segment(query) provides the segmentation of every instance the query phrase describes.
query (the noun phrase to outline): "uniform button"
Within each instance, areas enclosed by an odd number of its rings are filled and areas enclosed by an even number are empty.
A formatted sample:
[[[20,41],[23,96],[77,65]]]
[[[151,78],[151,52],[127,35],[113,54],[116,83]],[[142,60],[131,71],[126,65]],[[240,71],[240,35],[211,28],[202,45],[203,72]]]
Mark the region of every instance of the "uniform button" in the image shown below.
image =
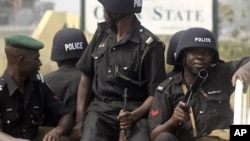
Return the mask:
[[[108,73],[111,73],[113,71],[109,70],[108,69]]]
[[[95,58],[94,56],[94,59],[98,59],[97,55]]]
[[[141,32],[143,32],[143,29],[138,30]]]
[[[7,120],[7,124],[11,123],[9,122],[11,121]]]
[[[203,111],[200,111],[200,114],[203,114]]]
[[[26,129],[22,129],[22,132],[26,132]]]
[[[122,68],[125,70],[127,70],[127,67]]]
[[[115,47],[111,49],[114,51],[117,49]]]
[[[222,103],[222,101],[218,101],[218,103]]]

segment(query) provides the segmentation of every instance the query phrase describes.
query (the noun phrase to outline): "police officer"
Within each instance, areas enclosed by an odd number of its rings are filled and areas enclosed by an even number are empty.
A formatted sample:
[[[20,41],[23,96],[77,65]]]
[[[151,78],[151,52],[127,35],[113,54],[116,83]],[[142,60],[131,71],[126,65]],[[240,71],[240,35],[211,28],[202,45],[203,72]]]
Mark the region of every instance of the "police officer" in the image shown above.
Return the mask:
[[[69,111],[61,101],[54,95],[46,84],[42,82],[42,80],[38,72],[41,65],[39,50],[45,46],[40,42],[35,39],[24,35],[11,35],[5,38],[5,51],[7,59],[7,67],[0,80],[0,117],[1,129],[0,134],[1,140],[22,140],[24,141],[33,140],[36,138],[38,131],[38,127],[42,124],[43,120],[43,115],[49,116],[57,122],[57,126],[44,136],[43,141],[52,141],[59,140],[60,136],[65,133],[69,132],[72,127],[73,123],[73,118]]]
[[[176,52],[176,62],[183,62],[183,71],[174,76],[169,78],[161,83],[158,87],[151,108],[149,116],[149,123],[151,134],[151,139],[155,141],[203,141],[214,141],[229,140],[229,131],[225,136],[224,131],[228,131],[229,127],[233,120],[233,113],[230,107],[230,96],[233,92],[236,79],[238,79],[242,81],[244,85],[244,89],[245,93],[250,80],[250,57],[246,57],[236,61],[224,62],[219,60],[219,55],[213,34],[208,29],[197,27],[193,27],[184,32],[179,41]],[[208,74],[207,78],[198,90],[193,93],[192,104],[190,109],[186,108],[185,95],[189,87],[197,79],[195,79],[200,70],[206,70]],[[213,131],[218,131],[219,134],[209,134],[212,133],[216,133]]]
[[[175,58],[176,54],[176,50],[179,40],[181,36],[184,32],[186,30],[181,30],[177,32],[171,37],[171,38],[169,42],[169,45],[167,50],[166,59],[166,63],[169,65],[173,65],[173,68],[171,72],[167,73],[167,78],[172,76],[176,74],[182,70],[182,64],[180,63],[176,63]]]
[[[56,62],[59,68],[56,70],[45,75],[44,74],[44,79],[48,84],[53,92],[56,94],[59,99],[63,101],[65,105],[69,108],[71,113],[75,116],[76,103],[78,86],[80,79],[81,75],[81,71],[79,70],[75,67],[76,63],[84,51],[88,44],[85,36],[81,30],[74,28],[65,28],[60,30],[54,35],[53,42],[51,54],[51,60]]]
[[[148,111],[151,104],[156,87],[166,76],[164,65],[164,46],[153,33],[141,25],[134,13],[141,13],[142,4],[142,0],[98,0],[104,7],[104,12],[105,22],[99,24],[98,28],[89,45],[76,65],[82,72],[82,76],[79,84],[77,106],[77,115],[76,119],[77,123],[74,128],[73,136],[77,137],[82,136],[81,141],[117,141],[119,137],[119,131],[126,132],[126,136],[132,141],[149,141],[150,139],[147,124]],[[127,91],[127,104],[124,105],[123,95],[125,90]],[[94,99],[88,106],[90,94],[94,95]]]

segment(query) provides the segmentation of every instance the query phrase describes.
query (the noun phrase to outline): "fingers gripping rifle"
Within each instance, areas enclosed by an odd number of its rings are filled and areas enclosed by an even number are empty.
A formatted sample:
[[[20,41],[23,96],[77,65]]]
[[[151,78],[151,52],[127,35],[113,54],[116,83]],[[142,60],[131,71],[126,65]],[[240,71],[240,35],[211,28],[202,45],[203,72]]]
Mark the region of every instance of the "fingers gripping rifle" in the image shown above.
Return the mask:
[[[120,141],[126,141],[127,139],[127,129],[120,129],[119,140]],[[127,109],[127,88],[125,88],[123,96],[124,102],[124,107],[123,108],[126,113]]]
[[[203,69],[201,70],[200,70],[198,74],[197,74],[195,79],[191,85],[190,86],[185,96],[184,102],[186,103],[185,106],[185,107],[187,110],[192,106],[194,102],[193,97],[195,92],[202,86],[208,75],[208,74],[207,70]]]

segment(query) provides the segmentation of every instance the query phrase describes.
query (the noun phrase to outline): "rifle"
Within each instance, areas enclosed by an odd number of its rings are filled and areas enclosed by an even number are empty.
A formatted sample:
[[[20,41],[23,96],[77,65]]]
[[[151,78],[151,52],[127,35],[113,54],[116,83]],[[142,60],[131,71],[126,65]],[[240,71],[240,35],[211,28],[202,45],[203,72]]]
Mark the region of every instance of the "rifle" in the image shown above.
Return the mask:
[[[193,96],[196,91],[202,86],[208,75],[208,74],[207,70],[203,69],[201,70],[200,70],[196,76],[195,80],[193,82],[190,86],[185,96],[184,101],[186,102],[185,107],[185,109],[189,109],[193,104],[194,103]]]
[[[208,75],[208,74],[207,70],[203,69],[199,71],[195,78],[195,79],[191,85],[190,85],[188,90],[186,94],[184,99],[185,105],[185,111],[188,111],[190,108],[194,103],[193,97],[195,92],[202,86]],[[183,123],[181,122],[177,123],[180,125],[183,125]]]
[[[119,141],[126,141],[127,139],[127,129],[120,129],[119,137]],[[123,106],[125,113],[127,110],[127,88],[125,88],[123,96],[124,102],[124,108]]]

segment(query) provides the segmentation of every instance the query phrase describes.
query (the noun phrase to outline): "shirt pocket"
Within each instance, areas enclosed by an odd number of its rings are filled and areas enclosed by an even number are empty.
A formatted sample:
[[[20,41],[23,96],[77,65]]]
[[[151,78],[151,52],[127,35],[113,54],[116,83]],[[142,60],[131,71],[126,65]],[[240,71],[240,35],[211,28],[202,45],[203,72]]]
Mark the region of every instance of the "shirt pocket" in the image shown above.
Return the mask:
[[[230,103],[229,97],[221,95],[212,95],[214,96],[210,96],[207,102],[207,108],[206,106],[207,111],[206,118],[207,116],[207,121],[211,129],[212,128],[216,128],[214,127],[221,128],[225,128],[225,126],[230,125],[232,121],[233,116],[233,112],[231,108]]]
[[[107,62],[103,62],[105,61],[104,56],[106,50],[106,46],[105,48],[103,47],[99,47],[101,48],[97,48],[91,55],[92,59],[93,57],[94,63],[94,68],[95,72],[99,72],[103,70],[107,66]]]
[[[140,86],[145,83],[143,70],[141,65],[140,67],[140,65],[139,61],[133,60],[134,61],[126,62],[117,62],[115,65],[115,77],[120,81],[132,83],[132,84]]]
[[[106,50],[106,47],[99,47],[101,48],[97,48],[91,55],[94,60],[97,61],[101,59],[103,57]]]
[[[3,122],[2,120],[3,124],[11,125],[18,124],[19,120],[20,120],[19,115],[16,111],[12,110],[10,111],[6,109],[6,110],[5,114],[4,112],[2,116]]]
[[[32,107],[30,116],[32,125],[41,125],[43,120],[42,118],[43,116],[42,117],[42,112],[40,108],[40,106],[36,106],[36,105]]]
[[[215,111],[211,113],[214,113],[216,115],[223,116],[221,117],[226,116],[225,112],[231,111],[230,104],[230,97],[227,95],[225,95],[221,92],[216,94],[210,95],[208,96],[208,100],[207,102],[208,106],[207,108],[211,110],[209,111]]]

